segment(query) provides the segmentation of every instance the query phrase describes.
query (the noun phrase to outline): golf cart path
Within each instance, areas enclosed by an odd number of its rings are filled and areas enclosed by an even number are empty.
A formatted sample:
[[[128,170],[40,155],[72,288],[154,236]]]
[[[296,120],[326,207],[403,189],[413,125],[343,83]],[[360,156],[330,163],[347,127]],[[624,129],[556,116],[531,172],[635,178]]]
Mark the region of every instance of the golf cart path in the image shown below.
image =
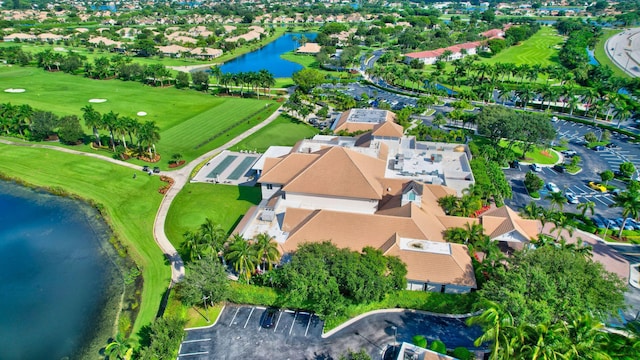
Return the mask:
[[[214,155],[233,146],[269,124],[277,118],[282,112],[282,107],[279,107],[265,120],[232,139],[223,145],[204,154],[193,160],[180,169],[171,171],[164,171],[159,174],[174,178],[174,183],[164,196],[162,200],[154,221],[153,231],[154,239],[165,255],[170,260],[172,273],[170,286],[180,281],[185,275],[184,263],[179,254],[166,235],[164,229],[167,214],[172,203],[176,196],[189,180],[191,173],[196,166]],[[17,142],[3,139],[0,139],[0,143],[8,145],[48,149],[81,156],[86,156],[109,162],[118,165],[124,166],[136,170],[140,170],[140,166],[99,154],[89,153],[57,146]]]

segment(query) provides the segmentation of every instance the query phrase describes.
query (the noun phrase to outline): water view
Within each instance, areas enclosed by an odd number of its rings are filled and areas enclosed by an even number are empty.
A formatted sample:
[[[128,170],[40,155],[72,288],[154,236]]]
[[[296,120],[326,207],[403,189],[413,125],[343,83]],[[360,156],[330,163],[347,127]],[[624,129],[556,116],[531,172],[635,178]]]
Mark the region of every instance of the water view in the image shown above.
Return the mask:
[[[105,345],[113,329],[114,313],[119,305],[122,277],[112,259],[114,252],[108,241],[109,229],[90,206],[75,200],[55,196],[23,187],[9,182],[0,181],[0,253],[4,254],[0,266],[0,359],[7,360],[96,358],[98,349]]]
[[[268,69],[276,78],[289,77],[295,72],[301,70],[304,66],[280,58],[281,54],[295,50],[300,46],[294,39],[303,35],[311,42],[316,38],[317,33],[287,33],[262,48],[233,59],[221,66],[222,73],[252,72],[256,72],[262,69]]]

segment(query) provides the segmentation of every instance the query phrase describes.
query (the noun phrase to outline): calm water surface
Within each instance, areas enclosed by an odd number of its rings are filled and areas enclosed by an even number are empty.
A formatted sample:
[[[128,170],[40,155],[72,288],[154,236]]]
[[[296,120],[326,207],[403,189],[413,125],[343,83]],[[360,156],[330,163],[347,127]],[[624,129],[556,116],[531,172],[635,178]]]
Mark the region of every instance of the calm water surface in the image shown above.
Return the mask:
[[[245,54],[226,63],[220,68],[223,73],[256,72],[262,69],[268,70],[273,74],[275,78],[290,77],[295,72],[301,70],[304,66],[280,58],[281,54],[297,49],[300,45],[294,41],[294,36],[300,37],[300,35],[304,35],[309,41],[313,41],[316,37],[316,33],[287,33],[262,48],[249,53]]]
[[[119,294],[115,290],[122,287],[122,278],[116,266],[112,261],[113,251],[108,242],[109,230],[92,208],[81,202],[33,190],[11,183],[0,181],[0,295],[0,360],[23,359],[97,358],[97,346],[103,346],[110,335],[113,324],[113,310],[117,308]]]

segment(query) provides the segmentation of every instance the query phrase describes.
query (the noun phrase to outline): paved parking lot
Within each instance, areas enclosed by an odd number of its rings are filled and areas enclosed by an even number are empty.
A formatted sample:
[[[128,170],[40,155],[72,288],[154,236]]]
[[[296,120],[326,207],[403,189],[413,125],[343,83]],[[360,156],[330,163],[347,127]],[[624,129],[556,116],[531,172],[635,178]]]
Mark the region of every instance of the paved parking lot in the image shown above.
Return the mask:
[[[482,332],[478,326],[469,328],[465,324],[465,319],[447,318],[409,311],[373,314],[346,327],[326,338],[322,338],[323,322],[314,314],[280,309],[271,328],[266,328],[262,326],[266,309],[262,307],[237,305],[226,305],[216,325],[209,328],[189,330],[180,348],[178,360],[230,359],[266,359],[270,360],[297,359],[311,359],[320,360],[337,359],[350,349],[357,350],[364,349],[375,359],[379,359],[386,346],[392,343],[396,334],[397,340],[410,342],[413,336],[419,334],[424,335],[429,341],[440,339],[451,348],[459,346],[474,347],[473,342]]]
[[[563,191],[569,191],[575,194],[580,204],[592,200],[596,205],[596,213],[609,218],[621,217],[621,210],[609,207],[613,202],[611,193],[602,193],[592,189],[588,185],[589,181],[601,182],[599,174],[603,171],[608,170],[617,171],[621,163],[627,161],[633,162],[636,168],[640,169],[640,150],[637,144],[629,143],[626,138],[615,133],[612,137],[612,142],[618,145],[619,149],[608,149],[598,152],[587,148],[581,143],[586,133],[593,132],[596,136],[600,136],[600,129],[587,125],[560,120],[554,124],[558,134],[556,141],[563,139],[569,140],[568,149],[575,150],[582,160],[581,165],[583,171],[576,175],[561,174],[549,167],[544,167],[538,174],[546,183],[553,182]],[[505,170],[505,174],[513,189],[514,198],[505,202],[518,211],[532,200],[525,191],[523,180],[526,173],[531,169],[523,164],[520,169],[511,169]],[[540,191],[542,198],[536,202],[549,208],[550,202],[544,198],[548,193],[548,189],[544,189]],[[563,205],[565,211],[578,212],[576,204],[567,204]],[[625,189],[625,184],[617,180],[612,180],[609,184]]]

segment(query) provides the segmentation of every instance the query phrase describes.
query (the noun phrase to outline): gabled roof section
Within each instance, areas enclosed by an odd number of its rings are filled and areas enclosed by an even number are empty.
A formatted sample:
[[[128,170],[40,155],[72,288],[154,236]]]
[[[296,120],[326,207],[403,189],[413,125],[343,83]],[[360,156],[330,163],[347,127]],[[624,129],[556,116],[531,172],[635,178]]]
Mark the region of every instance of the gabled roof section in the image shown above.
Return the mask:
[[[300,172],[287,181],[282,189],[288,192],[312,194],[353,198],[374,199],[381,199],[384,191],[378,179],[384,178],[385,165],[384,161],[337,146],[311,153],[319,157],[307,166],[303,166]],[[279,179],[285,179],[281,175]],[[288,173],[293,174],[293,170]],[[261,182],[265,181],[261,177]]]
[[[313,153],[311,154],[299,153],[292,153],[280,158],[266,158],[264,166],[263,173],[259,180],[260,183],[286,184],[293,179],[302,171],[313,163],[321,155]]]
[[[539,221],[535,220],[523,219],[514,211],[506,205],[499,208],[493,209],[488,211],[481,216],[481,221],[486,234],[492,239],[508,233],[515,230],[527,239],[535,239],[541,231],[541,225]]]
[[[387,121],[377,125],[373,127],[372,134],[374,136],[382,137],[386,137],[401,138],[404,134],[404,130],[402,126],[391,121]]]
[[[409,192],[410,191],[414,191],[416,194],[421,195],[423,194],[423,188],[424,188],[423,184],[421,184],[415,181],[408,181],[403,188],[402,193],[405,194]]]

